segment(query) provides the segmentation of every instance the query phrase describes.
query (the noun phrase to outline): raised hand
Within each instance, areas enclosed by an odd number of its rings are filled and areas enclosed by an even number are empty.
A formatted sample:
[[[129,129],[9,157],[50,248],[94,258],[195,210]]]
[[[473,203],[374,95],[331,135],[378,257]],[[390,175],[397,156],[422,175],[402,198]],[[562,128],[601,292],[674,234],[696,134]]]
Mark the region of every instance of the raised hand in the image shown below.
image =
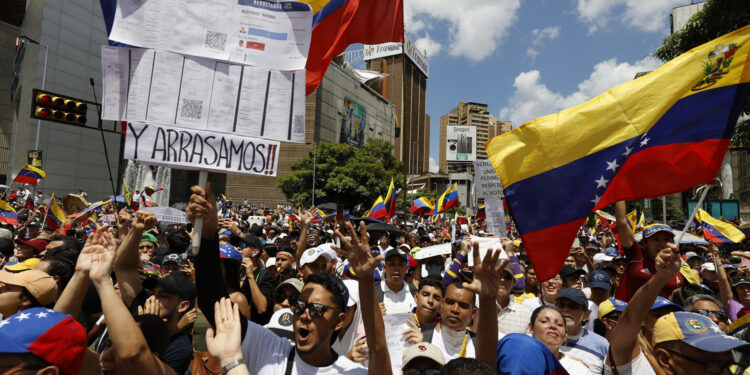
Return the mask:
[[[131,216],[127,209],[125,207],[117,213],[117,227],[119,236],[125,236],[130,229],[131,223]]]
[[[145,302],[144,306],[138,306],[138,315],[143,315],[147,314],[154,315],[160,318],[160,306],[155,296],[150,296]]]
[[[361,280],[373,277],[373,272],[384,258],[384,253],[374,257],[370,250],[369,239],[364,221],[360,221],[360,232],[359,236],[350,222],[346,222],[346,227],[351,237],[351,241],[346,239],[339,230],[334,231],[340,241],[341,246],[340,248],[333,246],[333,249],[343,255],[348,259],[357,279]]]
[[[513,245],[513,241],[506,237],[501,237],[500,241],[505,251],[509,256],[513,256],[517,250],[514,244]]]
[[[405,341],[412,344],[415,344],[423,341],[424,337],[420,329],[412,320],[408,320],[407,322],[410,327],[405,331],[403,333]]]
[[[117,247],[111,228],[105,227],[99,229],[92,238],[90,242],[87,242],[77,262],[81,262],[81,256],[89,260],[89,264],[88,268],[89,278],[95,283],[110,280],[110,275]],[[81,271],[85,270],[85,266],[81,265]]]
[[[470,283],[463,282],[463,287],[474,292],[481,297],[490,297],[494,298],[498,295],[498,290],[502,281],[501,273],[510,260],[505,259],[498,264],[498,261],[501,251],[496,251],[492,249],[488,249],[483,259],[480,259],[478,242],[473,242],[473,259],[474,263],[473,272],[473,281]]]
[[[655,259],[655,263],[657,271],[657,274],[661,274],[664,276],[670,277],[679,272],[682,260],[679,255],[678,246],[672,243],[668,243],[666,248],[662,249],[657,255]]]
[[[156,225],[157,221],[154,213],[147,211],[140,211],[136,212],[135,218],[132,224],[133,229],[140,232],[144,232],[152,228]]]
[[[237,304],[233,304],[228,298],[221,298],[221,300],[216,302],[214,308],[216,331],[209,327],[206,333],[206,342],[209,353],[217,359],[222,366],[223,366],[235,360],[242,358],[241,345],[241,328],[239,312]]]
[[[218,211],[216,203],[216,199],[212,191],[209,183],[207,183],[206,190],[197,185],[191,187],[191,192],[192,192],[189,203],[185,210],[190,221],[194,222],[197,217],[203,217],[203,236],[215,236],[218,229]]]
[[[309,225],[316,216],[317,210],[316,206],[311,206],[311,207],[303,211],[300,218],[302,225]]]

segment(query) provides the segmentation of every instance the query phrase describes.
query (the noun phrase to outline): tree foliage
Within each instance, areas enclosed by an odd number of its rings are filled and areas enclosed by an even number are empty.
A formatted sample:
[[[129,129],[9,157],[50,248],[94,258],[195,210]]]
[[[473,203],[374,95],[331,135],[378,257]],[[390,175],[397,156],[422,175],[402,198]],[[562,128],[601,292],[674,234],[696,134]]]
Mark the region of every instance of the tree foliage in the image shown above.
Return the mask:
[[[692,16],[684,28],[664,38],[663,44],[653,55],[666,62],[694,48],[730,32],[750,24],[750,2],[743,0],[707,0],[701,11]],[[750,143],[750,118],[745,117],[737,123],[733,144],[738,145]],[[750,115],[750,101],[746,96],[743,108],[743,114]]]
[[[315,204],[330,202],[344,205],[354,215],[361,215],[369,209],[380,194],[385,198],[392,176],[397,190],[404,187],[403,163],[394,157],[391,145],[381,140],[372,140],[358,149],[345,144],[326,143],[318,145],[315,152]],[[294,162],[291,167],[292,173],[279,179],[278,186],[292,205],[306,207],[312,204],[313,176],[313,150],[308,155]]]

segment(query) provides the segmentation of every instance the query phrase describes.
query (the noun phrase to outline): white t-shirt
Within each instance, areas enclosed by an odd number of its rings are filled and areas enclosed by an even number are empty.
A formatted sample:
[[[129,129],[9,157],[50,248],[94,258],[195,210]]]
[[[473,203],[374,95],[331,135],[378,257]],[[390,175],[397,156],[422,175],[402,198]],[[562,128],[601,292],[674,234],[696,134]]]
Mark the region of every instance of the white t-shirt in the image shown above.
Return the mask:
[[[475,348],[471,336],[467,336],[469,331],[455,331],[441,326],[440,332],[436,329],[434,330],[431,343],[439,348],[442,352],[446,362],[459,357],[462,347],[463,347],[464,337],[466,337],[466,349],[465,358],[476,358]]]
[[[285,374],[287,363],[290,352],[294,346],[291,340],[279,337],[270,330],[252,322],[248,322],[246,335],[241,347],[245,363],[252,375],[270,375]],[[293,368],[291,373],[301,375],[315,374],[320,375],[334,375],[339,374],[354,375],[367,374],[368,370],[343,356],[339,356],[334,363],[326,367],[315,367],[307,364],[295,353]]]
[[[380,286],[383,292],[383,302],[385,306],[387,315],[388,314],[411,313],[416,306],[414,299],[406,282],[403,282],[403,286],[399,292],[393,292],[387,285],[385,280],[382,280]]]
[[[630,362],[624,365],[616,366],[619,375],[624,375],[657,375],[656,374],[642,350],[637,357]],[[604,375],[613,375],[613,370],[612,372],[611,366],[605,363],[604,366]]]
[[[567,371],[569,375],[594,375],[591,371],[585,364],[578,360],[564,355],[559,361],[563,368]]]

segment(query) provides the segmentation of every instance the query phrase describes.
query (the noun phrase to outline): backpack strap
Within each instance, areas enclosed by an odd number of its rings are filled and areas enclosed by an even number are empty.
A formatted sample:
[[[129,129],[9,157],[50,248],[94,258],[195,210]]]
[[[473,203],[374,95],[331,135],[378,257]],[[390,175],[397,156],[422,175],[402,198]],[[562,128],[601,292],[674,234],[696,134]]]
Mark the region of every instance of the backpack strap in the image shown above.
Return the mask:
[[[294,363],[294,359],[296,350],[296,346],[293,345],[288,356],[287,364],[285,372],[285,375],[291,375]]]
[[[407,283],[407,284],[409,288],[410,293],[412,296],[412,297],[418,292],[418,288],[411,283]]]

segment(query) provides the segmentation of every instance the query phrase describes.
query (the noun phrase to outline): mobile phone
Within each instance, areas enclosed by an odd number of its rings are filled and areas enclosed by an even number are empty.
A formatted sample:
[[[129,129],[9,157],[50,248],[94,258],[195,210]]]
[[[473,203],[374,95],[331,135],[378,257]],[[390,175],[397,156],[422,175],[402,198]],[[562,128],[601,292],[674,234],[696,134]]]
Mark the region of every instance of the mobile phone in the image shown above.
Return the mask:
[[[336,217],[337,219],[341,219],[344,218],[344,208],[343,204],[338,204],[337,207]]]

